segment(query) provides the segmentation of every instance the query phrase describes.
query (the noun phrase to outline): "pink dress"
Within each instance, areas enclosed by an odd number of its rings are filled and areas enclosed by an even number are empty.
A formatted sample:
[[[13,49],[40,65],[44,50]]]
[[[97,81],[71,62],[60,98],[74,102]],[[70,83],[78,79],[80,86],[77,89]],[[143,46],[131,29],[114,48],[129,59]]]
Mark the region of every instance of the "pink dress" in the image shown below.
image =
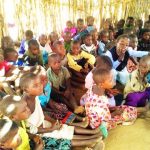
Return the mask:
[[[137,112],[136,108],[128,106],[123,105],[121,106],[116,106],[111,109],[118,109],[123,111],[124,112],[120,115],[117,115],[112,118],[110,111],[109,106],[108,98],[105,96],[99,96],[93,93],[92,88],[92,86],[86,93],[86,94],[82,96],[80,103],[85,106],[86,114],[88,116],[90,123],[91,128],[96,128],[100,126],[102,122],[105,122],[107,126],[108,129],[111,129],[117,126],[117,124],[121,124],[125,122],[134,122],[137,117]]]
[[[71,28],[67,28],[67,26],[64,30],[64,34],[66,32],[71,32],[71,36],[73,37],[77,32],[77,28],[73,27]]]

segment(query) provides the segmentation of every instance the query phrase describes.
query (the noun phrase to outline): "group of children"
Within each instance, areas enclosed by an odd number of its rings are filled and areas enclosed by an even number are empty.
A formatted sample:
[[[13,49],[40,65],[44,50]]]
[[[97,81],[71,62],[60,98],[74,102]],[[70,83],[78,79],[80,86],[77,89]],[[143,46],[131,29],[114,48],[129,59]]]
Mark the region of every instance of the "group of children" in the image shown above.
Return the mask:
[[[40,150],[69,150],[78,147],[87,147],[88,149],[101,150],[105,149],[103,139],[107,137],[110,130],[120,125],[132,125],[140,115],[146,115],[149,110],[150,86],[150,54],[149,56],[150,46],[150,22],[147,21],[144,30],[140,25],[138,30],[135,31],[135,21],[133,17],[128,17],[125,24],[123,19],[118,22],[116,29],[114,30],[110,20],[105,21],[102,31],[99,34],[94,23],[94,17],[90,16],[87,19],[87,26],[84,25],[84,19],[77,19],[77,27],[75,27],[71,21],[67,21],[66,27],[62,33],[61,39],[56,32],[52,32],[48,37],[44,34],[40,35],[38,39],[34,38],[32,30],[27,30],[25,33],[26,38],[22,41],[18,51],[15,50],[13,42],[9,36],[2,38],[2,52],[0,55],[0,113],[1,117],[0,122],[0,149],[6,149],[27,150],[31,149]],[[81,91],[84,93],[79,97]],[[118,96],[120,102],[118,105]]]

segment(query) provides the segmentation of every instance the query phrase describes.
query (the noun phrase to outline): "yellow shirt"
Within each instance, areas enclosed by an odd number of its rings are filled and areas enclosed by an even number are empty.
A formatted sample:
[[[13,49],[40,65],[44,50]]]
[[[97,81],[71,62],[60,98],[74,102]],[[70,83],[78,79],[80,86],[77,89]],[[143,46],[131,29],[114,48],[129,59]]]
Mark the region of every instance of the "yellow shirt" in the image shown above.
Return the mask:
[[[28,135],[26,131],[26,130],[20,127],[19,128],[19,132],[18,130],[19,136],[21,137],[22,143],[15,149],[18,150],[30,150],[29,139]]]
[[[79,72],[81,72],[79,71],[83,68],[81,66],[77,64],[76,60],[79,60],[83,58],[88,59],[88,63],[92,65],[93,67],[96,60],[95,57],[91,54],[88,53],[84,51],[81,51],[81,53],[77,55],[71,55],[69,52],[67,55],[68,63],[69,67]]]

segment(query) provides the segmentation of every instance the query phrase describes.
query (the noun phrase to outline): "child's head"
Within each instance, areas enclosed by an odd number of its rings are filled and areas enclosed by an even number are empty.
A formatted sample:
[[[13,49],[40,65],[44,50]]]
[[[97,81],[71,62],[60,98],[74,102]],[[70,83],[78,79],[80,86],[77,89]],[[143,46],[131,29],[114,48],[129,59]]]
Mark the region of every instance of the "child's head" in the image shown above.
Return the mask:
[[[88,16],[86,20],[87,20],[87,26],[93,26],[94,24],[94,20],[95,20],[93,16]]]
[[[61,56],[65,56],[66,52],[66,48],[65,50],[64,43],[61,41],[55,41],[53,45],[54,49],[54,52],[60,55]]]
[[[142,35],[142,39],[146,41],[149,41],[150,39],[150,30],[146,29],[144,31],[143,29]]]
[[[30,110],[27,105],[26,101],[22,100],[20,96],[16,96],[8,95],[2,98],[4,99],[0,101],[0,110],[2,114],[3,115],[8,117],[12,120],[17,121],[25,120],[28,119],[31,114]]]
[[[10,38],[12,37],[6,36],[2,38],[1,41],[1,46],[3,51],[7,48],[14,48],[14,43],[12,39]]]
[[[89,33],[92,35],[92,41],[94,42],[98,40],[98,34],[97,30],[94,30]]]
[[[74,55],[78,55],[81,51],[80,45],[80,41],[72,41],[71,46],[71,54]]]
[[[121,35],[117,38],[117,42],[116,49],[118,54],[123,53],[125,53],[126,52],[129,45],[129,39],[128,35]]]
[[[48,59],[48,63],[49,67],[52,67],[50,68],[54,71],[59,71],[61,68],[61,60],[59,55],[55,53],[53,53],[49,55]]]
[[[39,45],[37,41],[37,40],[32,39],[32,41],[31,39],[28,43],[29,51],[34,55],[39,55],[40,53]]]
[[[129,26],[134,26],[134,18],[132,17],[128,17],[126,21],[126,25]]]
[[[115,31],[113,30],[109,30],[109,39],[110,41],[114,41],[115,39]]]
[[[31,30],[27,30],[25,33],[25,39],[28,41],[32,39],[33,37],[33,32]]]
[[[46,71],[42,66],[38,65],[34,66],[30,69],[30,72],[35,74],[39,75],[39,76],[41,80],[42,85],[43,83],[43,87],[45,87],[48,81],[48,80],[47,76]]]
[[[84,20],[80,18],[77,20],[77,27],[78,29],[82,29],[84,26]]]
[[[83,38],[83,43],[87,46],[91,46],[93,44],[92,39],[92,35],[90,34],[86,34]]]
[[[138,67],[140,72],[140,76],[143,77],[147,76],[146,75],[150,70],[150,55],[145,55],[147,56],[143,56],[140,60],[139,63],[139,67]]]
[[[70,30],[73,26],[72,22],[70,20],[66,22],[67,29],[68,27]]]
[[[149,29],[150,31],[150,22],[148,21],[147,20],[144,24],[144,27],[145,29]]]
[[[60,40],[59,39],[58,33],[54,32],[51,32],[49,36],[49,38],[52,43],[56,41],[56,40]]]
[[[112,71],[108,69],[96,68],[93,72],[93,79],[97,86],[102,89],[109,89],[114,87],[115,86],[115,82],[114,78],[113,73]]]
[[[18,132],[19,130],[19,129],[18,125],[14,122],[10,120],[6,119],[0,119],[0,147],[4,149],[15,149],[21,144],[22,140]]]
[[[117,25],[117,29],[122,29],[124,27],[125,21],[126,20],[122,19],[118,21]]]
[[[45,34],[41,34],[39,37],[39,41],[40,45],[44,47],[46,45],[47,41],[47,36]]]
[[[4,52],[4,59],[9,62],[16,62],[18,58],[18,54],[16,50],[12,48],[6,48]]]
[[[38,96],[42,94],[43,92],[43,84],[41,83],[41,79],[38,74],[31,73],[27,73],[21,77],[20,82],[20,86],[23,91],[24,92],[29,95],[32,96]]]
[[[107,56],[103,55],[101,56],[97,56],[96,59],[96,68],[101,68],[111,70],[113,66],[111,61],[109,57]]]
[[[63,36],[64,42],[71,42],[71,37],[72,39],[71,34],[71,32],[66,31],[66,32],[63,33]]]
[[[136,22],[136,24],[139,28],[140,29],[141,29],[143,25],[143,21],[140,19],[139,18]]]
[[[131,34],[130,36],[129,34],[130,43],[129,41],[129,46],[133,48],[133,49],[137,48],[138,44],[138,39],[136,35],[135,34]]]
[[[100,36],[99,37],[102,42],[107,43],[108,43],[109,37],[109,32],[105,30],[103,30],[100,32]]]
[[[104,30],[108,31],[110,27],[110,23],[107,19],[105,22],[104,20],[103,26],[103,30]]]

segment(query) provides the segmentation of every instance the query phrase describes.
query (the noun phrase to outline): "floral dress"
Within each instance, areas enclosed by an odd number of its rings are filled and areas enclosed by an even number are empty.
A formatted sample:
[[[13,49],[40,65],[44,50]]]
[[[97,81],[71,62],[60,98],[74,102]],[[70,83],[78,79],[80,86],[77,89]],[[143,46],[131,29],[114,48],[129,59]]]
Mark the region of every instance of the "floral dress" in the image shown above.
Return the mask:
[[[109,108],[108,98],[105,95],[99,96],[93,93],[92,88],[90,88],[85,95],[82,96],[80,103],[85,106],[86,114],[88,116],[91,128],[96,128],[100,126],[102,122],[105,122],[107,126],[108,129],[111,129],[117,126],[117,124],[122,124],[125,122],[134,122],[137,117],[137,112],[136,108],[128,106],[123,105],[121,106],[117,106]],[[113,117],[111,116],[110,109],[112,110],[116,110],[117,109],[122,111],[121,115],[117,115]]]

